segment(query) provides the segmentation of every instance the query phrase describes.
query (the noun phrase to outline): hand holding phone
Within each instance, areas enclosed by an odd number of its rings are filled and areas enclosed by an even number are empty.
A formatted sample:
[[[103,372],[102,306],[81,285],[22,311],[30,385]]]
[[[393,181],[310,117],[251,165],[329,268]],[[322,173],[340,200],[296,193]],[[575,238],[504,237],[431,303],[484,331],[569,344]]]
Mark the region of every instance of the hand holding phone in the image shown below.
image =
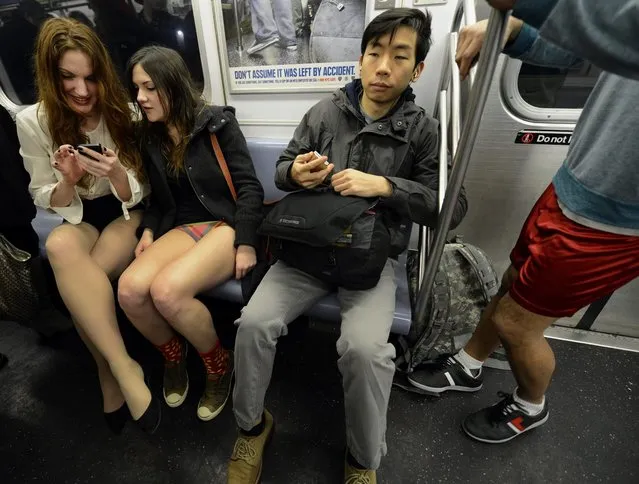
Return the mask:
[[[290,169],[290,175],[293,181],[304,188],[313,188],[321,184],[333,168],[332,164],[326,161],[324,157],[314,151],[298,155],[293,162]]]
[[[334,172],[330,171],[323,180],[321,184],[324,185],[329,185],[331,184],[332,176]],[[323,166],[321,166],[317,169],[312,172],[315,172],[324,170],[328,167],[329,163],[328,160],[325,160]],[[315,159],[323,157],[322,156],[319,152],[315,151],[314,151],[313,152],[316,157]]]
[[[116,153],[112,150],[104,147],[100,144],[81,144],[77,146],[76,157],[80,166],[89,173],[97,177],[111,177],[115,175],[122,175],[125,171],[121,164]]]
[[[324,155],[322,155],[317,151],[313,151],[314,154],[316,158],[320,158]],[[327,159],[324,163],[324,164],[326,167],[329,163]]]

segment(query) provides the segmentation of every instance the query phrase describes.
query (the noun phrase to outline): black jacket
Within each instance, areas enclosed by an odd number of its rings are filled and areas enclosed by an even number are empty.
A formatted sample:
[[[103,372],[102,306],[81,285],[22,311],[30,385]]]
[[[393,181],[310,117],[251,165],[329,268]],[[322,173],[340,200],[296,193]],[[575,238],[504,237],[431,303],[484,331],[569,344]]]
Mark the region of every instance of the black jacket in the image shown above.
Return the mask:
[[[19,151],[20,146],[14,121],[4,107],[0,106],[0,206],[5,207],[0,218],[0,228],[6,228],[29,225],[36,215],[36,208],[28,190],[29,176],[24,167],[23,161]]]
[[[257,246],[257,229],[262,219],[263,189],[256,175],[251,157],[244,137],[234,114],[234,108],[227,106],[204,106],[198,114],[185,157],[184,168],[191,185],[200,200],[212,216],[212,220],[224,221],[235,229],[235,246],[242,245]],[[155,142],[147,139],[143,151],[144,161],[147,175],[151,186],[151,192],[138,235],[146,228],[152,229],[155,240],[175,227],[176,206],[167,181],[166,162],[160,146]],[[210,133],[216,134],[229,169],[238,198],[236,204],[227,185],[211,144]]]
[[[315,150],[324,155],[335,165],[334,173],[349,168],[384,177],[392,183],[393,191],[391,197],[382,200],[386,210],[387,225],[391,233],[391,255],[397,255],[405,250],[409,242],[411,222],[432,227],[436,227],[438,215],[438,159],[439,149],[438,122],[426,114],[424,109],[415,104],[411,87],[407,88],[393,109],[386,116],[367,125],[359,107],[359,97],[362,91],[361,80],[356,80],[335,91],[333,97],[320,101],[308,111],[297,128],[293,138],[277,162],[275,183],[281,190],[290,191],[301,189],[290,178],[290,168],[297,155]],[[463,219],[467,210],[467,199],[463,187],[455,206],[450,229],[455,228]]]

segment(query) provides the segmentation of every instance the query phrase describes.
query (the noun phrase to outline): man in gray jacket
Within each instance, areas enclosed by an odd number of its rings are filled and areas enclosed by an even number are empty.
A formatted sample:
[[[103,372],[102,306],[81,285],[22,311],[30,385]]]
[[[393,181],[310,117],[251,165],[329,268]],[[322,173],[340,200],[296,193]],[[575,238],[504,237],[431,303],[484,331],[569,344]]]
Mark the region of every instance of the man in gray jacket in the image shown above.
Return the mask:
[[[504,275],[499,293],[486,309],[474,334],[464,349],[455,355],[445,355],[409,376],[413,384],[430,392],[459,391],[476,391],[482,388],[482,364],[500,343],[504,344],[518,387],[495,405],[468,416],[461,425],[470,438],[489,443],[506,442],[546,422],[548,411],[545,395],[555,367],[554,355],[544,336],[544,330],[559,318],[571,316],[580,309],[613,292],[639,275],[639,142],[636,135],[639,131],[639,44],[636,37],[639,20],[639,0],[610,0],[603,2],[583,0],[488,0],[498,8],[516,7],[513,13],[531,24],[512,17],[509,23],[505,53],[528,63],[547,66],[566,67],[587,60],[604,70],[585,105],[575,130],[566,160],[532,210],[510,255],[512,264]],[[460,72],[465,75],[481,47],[486,31],[486,22],[471,26],[461,33],[458,49]]]
[[[312,189],[324,183],[343,196],[381,198],[392,240],[391,256],[387,261],[377,285],[368,291],[337,288],[341,307],[341,334],[337,342],[338,366],[343,378],[346,421],[347,456],[345,466],[345,482],[376,482],[376,470],[385,451],[386,415],[394,372],[395,349],[388,341],[395,308],[395,270],[398,256],[407,246],[411,222],[435,226],[437,217],[438,159],[438,124],[414,103],[410,84],[421,75],[430,42],[430,17],[415,9],[394,9],[382,13],[368,25],[361,43],[360,78],[336,91],[331,98],[320,101],[307,112],[277,163],[276,185],[284,190]],[[240,430],[229,465],[228,483],[251,484],[257,482],[261,471],[264,446],[273,432],[273,417],[263,406],[271,375],[278,337],[287,333],[287,325],[334,288],[304,272],[278,261],[268,272],[239,318],[235,351],[236,384],[234,391],[234,411]],[[466,199],[462,192],[455,209],[453,225],[459,224],[466,211]],[[313,258],[313,248],[308,246],[308,257]],[[315,159],[314,150],[325,155]]]

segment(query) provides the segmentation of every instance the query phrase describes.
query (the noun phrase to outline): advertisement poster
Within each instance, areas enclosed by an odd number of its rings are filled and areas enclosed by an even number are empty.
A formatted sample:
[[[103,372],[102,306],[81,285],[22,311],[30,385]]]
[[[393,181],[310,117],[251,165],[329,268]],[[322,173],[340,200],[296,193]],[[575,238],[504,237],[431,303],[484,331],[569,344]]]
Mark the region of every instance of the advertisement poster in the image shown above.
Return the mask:
[[[299,91],[330,91],[345,84],[357,77],[361,38],[366,24],[366,0],[212,0],[214,4],[216,27],[221,56],[224,61],[224,78],[227,89],[231,93],[272,91],[276,92]]]

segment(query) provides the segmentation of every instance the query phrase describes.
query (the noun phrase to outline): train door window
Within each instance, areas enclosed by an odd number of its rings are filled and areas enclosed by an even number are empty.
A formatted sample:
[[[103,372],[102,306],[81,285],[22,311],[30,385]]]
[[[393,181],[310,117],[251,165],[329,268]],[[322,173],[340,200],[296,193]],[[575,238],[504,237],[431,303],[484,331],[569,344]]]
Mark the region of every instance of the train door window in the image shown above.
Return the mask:
[[[17,105],[27,105],[36,102],[36,96],[33,77],[33,48],[40,24],[50,17],[72,17],[88,25],[96,31],[109,50],[119,74],[123,77],[128,59],[137,49],[149,44],[163,45],[177,50],[184,58],[198,87],[203,88],[203,73],[191,4],[191,0],[88,0],[83,2],[75,0],[2,0],[0,4],[0,87],[9,100]]]
[[[578,67],[564,69],[544,67],[523,63],[519,72],[517,84],[519,92],[523,100],[528,104],[535,107],[545,109],[582,109],[599,76],[601,70],[593,65],[586,63]]]

